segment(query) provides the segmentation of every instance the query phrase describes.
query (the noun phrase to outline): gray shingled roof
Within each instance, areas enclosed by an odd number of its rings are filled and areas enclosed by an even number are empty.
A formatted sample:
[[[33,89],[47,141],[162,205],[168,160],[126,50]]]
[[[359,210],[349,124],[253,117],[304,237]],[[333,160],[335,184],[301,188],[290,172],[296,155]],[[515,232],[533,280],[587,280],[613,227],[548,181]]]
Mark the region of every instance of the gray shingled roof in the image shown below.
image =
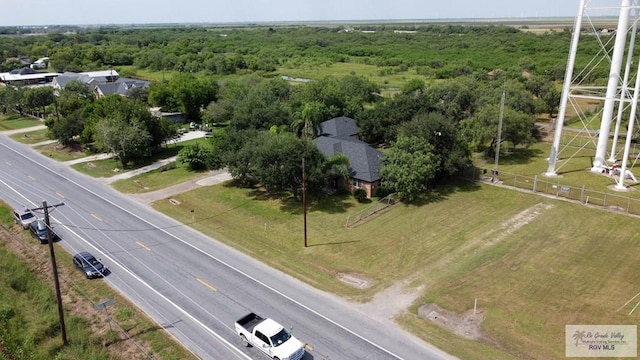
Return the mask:
[[[381,164],[382,153],[362,141],[351,139],[345,139],[323,136],[313,139],[319,150],[327,157],[331,156],[336,153],[342,153],[348,157],[350,164],[350,177],[368,182],[374,182],[381,179],[379,172]]]
[[[36,74],[37,72],[32,69],[28,67],[23,67],[23,68],[11,70],[9,73],[11,74],[18,75],[23,75]]]
[[[134,79],[121,77],[116,80],[115,83],[122,83],[126,84],[126,86],[127,90],[128,90],[134,87],[144,88],[148,87],[150,83],[149,81]]]
[[[321,127],[320,136],[325,136],[337,138],[346,138],[355,135],[359,133],[359,129],[354,119],[343,116],[332,119],[326,121],[321,123]]]
[[[132,79],[124,78],[120,78],[112,83],[107,83],[95,85],[105,97],[112,94],[117,94],[123,96],[125,96],[129,90],[135,87],[144,88],[148,87],[149,82],[141,80]]]
[[[126,94],[126,88],[124,84],[114,83],[107,83],[105,84],[100,84],[96,85],[96,88],[100,90],[101,93],[105,96],[107,96],[113,94],[117,94],[122,95]]]
[[[61,75],[55,78],[55,80],[60,87],[60,88],[64,88],[69,82],[74,81],[78,81],[85,84],[89,85],[95,81],[94,79],[88,76],[83,74],[79,74],[75,73],[66,72]]]

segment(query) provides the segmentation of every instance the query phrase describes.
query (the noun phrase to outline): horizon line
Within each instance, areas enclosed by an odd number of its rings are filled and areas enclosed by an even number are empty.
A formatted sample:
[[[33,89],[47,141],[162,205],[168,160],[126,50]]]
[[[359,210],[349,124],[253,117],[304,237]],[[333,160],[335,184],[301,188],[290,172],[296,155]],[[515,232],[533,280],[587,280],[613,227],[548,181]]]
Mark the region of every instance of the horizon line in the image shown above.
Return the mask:
[[[412,19],[355,19],[333,20],[284,20],[238,21],[214,22],[140,22],[106,23],[82,24],[78,23],[74,24],[68,23],[52,24],[8,25],[0,25],[0,28],[10,28],[14,27],[23,28],[36,28],[56,26],[98,27],[105,26],[138,26],[161,25],[198,25],[202,26],[209,25],[242,25],[297,24],[348,24],[352,23],[363,24],[409,23],[452,22],[482,22],[482,23],[529,20],[543,22],[546,20],[552,21],[562,19],[564,20],[576,18],[572,16],[538,17],[530,17],[515,16],[511,17],[483,17],[461,18],[434,18]],[[609,15],[604,15],[595,18],[606,18],[615,19],[617,16]]]

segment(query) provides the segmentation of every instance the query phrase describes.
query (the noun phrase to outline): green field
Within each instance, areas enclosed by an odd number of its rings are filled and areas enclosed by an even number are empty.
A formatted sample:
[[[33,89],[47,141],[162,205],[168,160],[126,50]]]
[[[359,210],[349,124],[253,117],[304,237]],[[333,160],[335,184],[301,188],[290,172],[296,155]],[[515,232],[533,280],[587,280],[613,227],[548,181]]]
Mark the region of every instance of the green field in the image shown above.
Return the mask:
[[[410,80],[416,78],[426,80],[424,76],[418,75],[414,69],[410,69],[402,72],[395,72],[393,67],[383,67],[358,63],[336,63],[328,65],[307,65],[296,68],[292,68],[282,67],[278,69],[279,73],[292,77],[318,79],[330,76],[339,78],[353,74],[358,76],[362,76],[375,83],[383,89],[390,88],[400,88]]]
[[[165,200],[154,204],[155,208],[191,226],[324,290],[336,293],[358,303],[368,301],[379,291],[399,281],[409,280],[414,287],[423,286],[422,295],[407,314],[398,319],[404,326],[446,351],[466,359],[503,358],[558,358],[564,355],[564,325],[569,324],[637,324],[638,314],[626,315],[630,309],[615,311],[640,290],[640,275],[633,270],[639,255],[636,219],[547,198],[483,184],[461,183],[434,193],[420,205],[398,205],[356,228],[344,228],[347,217],[366,206],[355,202],[351,197],[334,197],[311,201],[308,217],[309,248],[303,248],[302,210],[300,202],[277,200],[256,189],[240,189],[227,185],[203,188],[174,196],[181,204],[175,205]],[[445,309],[461,312],[472,308],[475,297],[486,314],[480,341],[464,340],[445,331],[417,316],[417,308],[422,304],[435,303]],[[373,287],[363,290],[351,287],[338,280],[337,275],[342,273],[357,274],[377,281]]]
[[[113,158],[108,159],[98,160],[88,162],[84,162],[72,165],[72,167],[78,171],[93,177],[111,177],[123,171],[121,162]],[[168,144],[152,156],[148,158],[146,158],[144,162],[133,164],[127,164],[127,171],[140,168],[152,164],[157,161],[175,156],[177,156],[180,150],[186,146],[194,144],[199,144],[203,146],[208,146],[208,139],[202,138],[199,138],[177,143]],[[175,183],[175,180],[168,179],[170,180],[161,180],[169,183]],[[86,156],[87,155],[83,155],[79,157]]]
[[[17,233],[9,233],[13,222],[9,208],[4,202],[0,207],[0,219],[3,238],[0,244],[0,327],[0,359],[20,359],[47,360],[52,359],[83,360],[87,359],[104,360],[161,358],[166,359],[192,359],[192,355],[167,335],[162,328],[158,327],[144,314],[102,281],[89,281],[71,265],[71,254],[58,250],[56,256],[65,313],[65,325],[68,345],[63,347],[52,278],[48,272],[50,265],[47,246],[34,245],[30,235],[13,225]],[[105,317],[94,309],[94,304],[108,298],[115,298],[115,302],[109,309],[112,322],[108,324]]]
[[[16,114],[10,114],[8,115],[0,114],[0,131],[7,130],[13,130],[26,128],[44,124],[40,120],[27,117],[23,117]]]
[[[14,134],[10,136],[13,140],[15,140],[24,144],[34,144],[42,142],[49,140],[47,136],[48,129],[39,130],[22,133]]]
[[[413,289],[420,289],[419,299],[397,321],[408,330],[448,352],[465,359],[558,358],[564,355],[564,326],[570,324],[637,324],[639,312],[630,313],[636,302],[622,306],[640,291],[640,275],[633,271],[639,254],[636,219],[571,203],[479,183],[461,182],[438,189],[416,205],[399,204],[354,228],[345,228],[346,219],[369,205],[357,203],[350,195],[310,199],[308,218],[309,247],[303,248],[302,204],[291,199],[282,200],[270,196],[259,189],[243,189],[227,184],[202,188],[174,196],[179,206],[164,200],[154,204],[155,208],[195,228],[323,290],[335,293],[357,303],[369,302],[379,292],[398,282],[408,282]],[[589,172],[593,149],[576,150],[567,148],[561,153],[557,169],[561,183],[614,194],[612,178]],[[419,306],[435,303],[445,310],[462,313],[472,308],[475,298],[484,317],[480,339],[471,340],[456,336],[418,315]],[[500,173],[541,178],[547,167],[549,143],[541,142],[526,149],[510,150],[500,158]],[[124,192],[151,191],[185,181],[199,175],[179,167],[158,170],[117,182],[116,188]],[[373,280],[374,285],[366,289],[357,289],[338,280],[339,274],[353,274]],[[100,160],[90,173],[95,176],[112,173],[120,165],[113,160]],[[477,165],[492,168],[493,160],[480,158]],[[177,154],[177,147],[170,147],[158,158]],[[633,198],[640,195],[633,190],[622,194]]]
[[[159,190],[167,187],[185,182],[205,175],[207,173],[191,171],[185,167],[174,164],[147,172],[141,174],[127,179],[118,180],[110,184],[117,190],[124,193],[144,193]]]

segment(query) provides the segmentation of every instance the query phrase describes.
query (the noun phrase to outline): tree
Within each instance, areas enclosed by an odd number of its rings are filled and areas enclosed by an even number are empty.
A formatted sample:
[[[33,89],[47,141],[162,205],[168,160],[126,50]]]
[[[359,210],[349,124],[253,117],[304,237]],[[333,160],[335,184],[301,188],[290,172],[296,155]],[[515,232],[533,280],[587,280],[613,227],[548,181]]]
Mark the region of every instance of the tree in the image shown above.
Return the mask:
[[[180,105],[179,104],[178,99],[174,98],[172,90],[169,88],[168,83],[163,81],[164,82],[152,82],[149,87],[149,92],[148,101],[153,105],[160,107],[166,111],[178,111]]]
[[[197,143],[195,144],[188,145],[179,151],[178,158],[177,160],[182,163],[186,164],[189,170],[198,171],[214,168],[218,166],[216,162],[214,153],[212,149],[208,147],[202,146]]]
[[[317,190],[326,182],[322,171],[324,164],[324,157],[310,140],[300,139],[289,132],[274,134],[265,131],[258,138],[248,144],[253,150],[253,161],[250,168],[258,181],[268,192],[277,193],[284,191],[289,191],[297,198],[302,184],[302,159],[305,158],[305,168],[307,185],[310,191]]]
[[[269,192],[274,194],[289,192],[295,197],[299,197],[302,181],[302,159],[305,158],[305,166],[307,189],[312,192],[319,192],[326,185],[325,159],[312,141],[304,139],[300,139],[290,132],[277,132],[249,130],[236,130],[232,129],[219,138],[214,138],[215,153],[222,161],[222,166],[226,165],[232,176],[246,186],[262,185]]]
[[[254,129],[244,130],[237,130],[232,128],[228,128],[220,133],[215,133],[213,139],[215,155],[221,159],[222,166],[226,166],[233,178],[238,180],[244,186],[250,186],[254,185],[256,181],[251,172],[249,167],[251,163],[253,154],[250,146],[246,146],[250,141],[258,136],[259,132]]]
[[[131,99],[139,101],[145,104],[148,104],[149,92],[148,88],[138,87],[133,87],[127,91],[126,96]]]
[[[399,136],[397,141],[392,144],[389,150],[382,160],[380,172],[382,176],[385,186],[389,187],[394,189],[402,201],[410,202],[419,197],[420,193],[425,191],[438,170],[439,158],[433,154],[433,148],[425,139],[415,136]]]
[[[66,86],[61,90],[57,100],[60,114],[62,116],[66,116],[71,114],[78,110],[83,109],[85,105],[92,103],[95,99],[95,95],[91,89],[85,84],[75,80],[73,80],[66,84]]]
[[[488,156],[495,155],[491,152],[495,150],[495,141],[497,140],[498,122],[500,114],[499,105],[493,105],[482,108],[472,117],[462,122],[462,129],[463,135],[467,142],[473,150],[487,152]],[[505,105],[503,116],[502,140],[511,142],[515,146],[523,145],[525,146],[535,142],[535,124],[533,116],[513,109]]]
[[[7,87],[0,87],[0,109],[3,114],[7,114],[9,111],[13,111],[19,107],[21,102],[21,91],[13,87],[9,86]]]
[[[62,145],[67,146],[75,142],[75,137],[82,133],[84,126],[84,119],[81,115],[79,109],[71,114],[69,114],[58,119],[46,121],[46,124],[50,130],[48,134],[49,138],[58,140]]]
[[[389,143],[396,140],[398,127],[402,123],[410,121],[416,114],[429,112],[435,110],[431,100],[425,93],[413,93],[411,94],[399,94],[390,99],[385,99],[374,108],[365,110],[358,121],[362,134],[368,143]]]
[[[125,168],[130,160],[141,158],[149,154],[149,145],[151,141],[151,136],[145,128],[143,122],[137,119],[129,120],[122,117],[109,117],[101,120],[96,124],[95,129],[96,145],[100,148],[114,154],[120,161],[123,168]]]
[[[89,143],[95,140],[96,124],[105,118],[111,118],[124,119],[130,122],[139,121],[142,125],[142,127],[150,137],[148,145],[150,153],[159,148],[168,139],[172,138],[176,133],[176,126],[166,119],[153,116],[146,105],[138,101],[114,94],[109,96],[101,98],[85,107],[82,112],[82,115],[85,120],[85,124],[82,134],[82,142]]]
[[[558,109],[561,98],[561,94],[555,87],[553,83],[551,83],[543,87],[539,98],[542,102],[544,104],[543,111],[548,113],[550,117],[553,117],[555,113]]]
[[[328,112],[326,106],[319,102],[310,102],[303,105],[300,111],[297,115],[297,119],[292,122],[290,127],[295,134],[299,137],[306,137],[312,139],[316,137],[320,134],[321,129],[320,125],[326,118]]]
[[[57,108],[57,114],[56,119],[46,123],[49,129],[49,137],[57,140],[64,145],[69,145],[73,143],[78,136],[82,134],[85,129],[85,116],[82,114],[84,109],[95,101],[95,95],[88,86],[75,80],[68,83],[60,92],[56,99],[54,97],[54,102]]]
[[[429,103],[433,104],[434,110],[457,122],[473,113],[474,109],[474,99],[477,97],[473,94],[477,86],[477,82],[468,78],[456,78],[458,79],[449,80],[442,82],[438,82],[431,85],[425,90],[429,99]]]
[[[205,107],[211,102],[216,100],[218,88],[217,83],[209,77],[198,77],[192,74],[181,73],[173,77],[166,85],[162,84],[158,84],[150,87],[149,94],[149,100],[156,105],[170,111],[180,110],[189,119],[195,121],[200,121],[201,117],[201,109]]]
[[[355,117],[362,111],[364,103],[376,101],[376,94],[379,90],[378,86],[372,82],[362,77],[353,75],[349,75],[341,78],[327,77],[295,87],[292,96],[292,101],[293,107],[298,107],[305,103],[318,102],[324,104],[325,108],[329,110],[328,117],[333,117],[342,115]]]
[[[340,183],[341,182],[345,182],[349,180],[350,172],[349,168],[350,166],[349,158],[345,154],[341,153],[334,153],[333,155],[326,159],[325,166],[325,173],[327,177],[327,182],[330,187],[337,189]]]
[[[418,78],[414,78],[410,80],[402,87],[401,91],[406,94],[410,94],[416,92],[423,92],[425,89],[425,83],[422,79]]]
[[[432,112],[427,114],[418,114],[409,122],[400,125],[399,130],[399,136],[417,136],[427,141],[433,148],[433,153],[439,160],[434,180],[441,181],[461,170],[471,163],[469,147],[460,133],[456,122],[437,112]]]
[[[212,102],[208,105],[202,116],[203,121],[206,123],[224,123],[230,120],[232,116],[233,112],[233,104],[230,100],[224,99],[219,99],[218,101]]]
[[[233,111],[230,126],[237,129],[254,129],[265,130],[274,125],[289,125],[291,122],[289,108],[286,104],[286,99],[282,96],[288,96],[288,92],[281,87],[289,85],[279,80],[267,80],[259,82],[252,87],[244,89],[240,88],[234,89],[233,104]],[[230,100],[227,96],[224,100]],[[245,96],[241,96],[244,92]]]
[[[42,114],[44,118],[46,115],[46,106],[53,104],[55,100],[54,96],[54,92],[52,87],[37,87],[33,88],[28,88],[23,91],[22,98],[22,103],[24,106],[26,111],[33,113],[37,113]]]

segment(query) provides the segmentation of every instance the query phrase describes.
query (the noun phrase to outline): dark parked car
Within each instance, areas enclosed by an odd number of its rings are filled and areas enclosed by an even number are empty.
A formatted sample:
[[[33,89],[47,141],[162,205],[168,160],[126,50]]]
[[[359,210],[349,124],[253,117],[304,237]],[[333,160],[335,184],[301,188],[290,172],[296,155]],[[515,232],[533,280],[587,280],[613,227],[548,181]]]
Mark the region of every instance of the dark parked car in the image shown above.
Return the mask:
[[[73,260],[74,266],[80,270],[85,274],[88,279],[105,276],[109,271],[107,267],[102,264],[101,262],[88,252],[84,251],[77,254],[73,256]]]
[[[47,228],[46,223],[42,220],[37,220],[30,223],[29,228],[31,235],[42,243],[40,244],[44,244],[48,243],[47,232]],[[60,236],[51,229],[51,236],[53,241],[55,242],[60,240]]]

